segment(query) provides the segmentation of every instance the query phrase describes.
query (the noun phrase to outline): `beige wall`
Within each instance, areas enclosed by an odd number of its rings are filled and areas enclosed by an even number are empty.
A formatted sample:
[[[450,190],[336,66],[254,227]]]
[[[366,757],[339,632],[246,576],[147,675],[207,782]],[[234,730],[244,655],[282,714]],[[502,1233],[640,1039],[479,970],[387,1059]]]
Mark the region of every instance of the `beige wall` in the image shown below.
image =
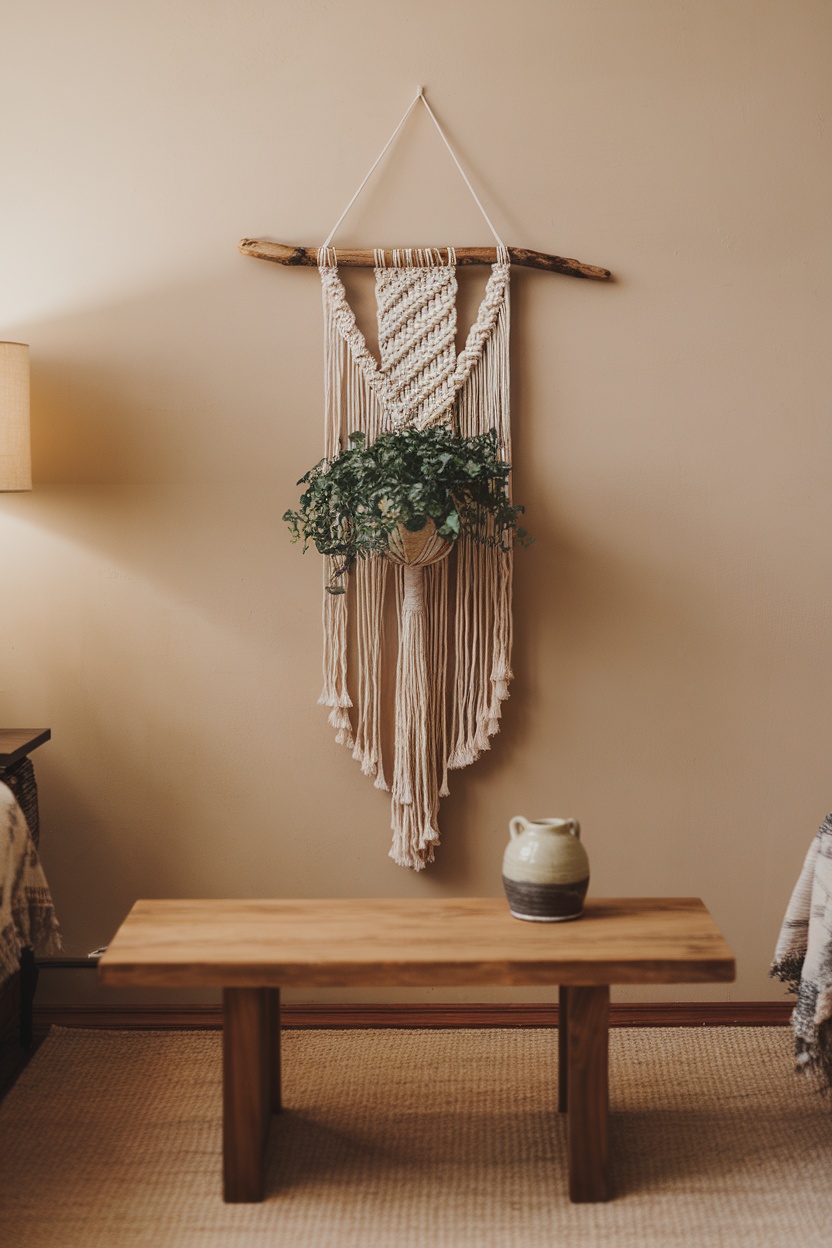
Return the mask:
[[[701,894],[739,955],[736,986],[669,989],[657,997],[763,999],[783,995],[766,973],[780,918],[809,840],[832,799],[829,776],[832,459],[829,338],[832,12],[822,3],[626,0],[331,2],[36,0],[4,12],[1,83],[3,124],[0,336],[31,343],[35,492],[0,498],[0,724],[52,726],[55,740],[38,752],[46,865],[71,951],[103,944],[138,895],[497,895],[509,816],[574,815],[582,819],[596,894]],[[319,562],[289,544],[280,516],[321,447],[320,296],[315,271],[288,271],[237,255],[241,235],[317,244],[325,235],[421,81],[507,240],[611,267],[612,286],[518,271],[513,281],[516,484],[537,543],[517,558],[515,687],[491,756],[454,778],[437,865],[416,877],[388,861],[388,805],[334,740],[319,707]],[[345,243],[486,243],[489,237],[424,113],[413,121],[338,238]],[[93,992],[90,976],[50,977],[44,995],[78,1000]]]

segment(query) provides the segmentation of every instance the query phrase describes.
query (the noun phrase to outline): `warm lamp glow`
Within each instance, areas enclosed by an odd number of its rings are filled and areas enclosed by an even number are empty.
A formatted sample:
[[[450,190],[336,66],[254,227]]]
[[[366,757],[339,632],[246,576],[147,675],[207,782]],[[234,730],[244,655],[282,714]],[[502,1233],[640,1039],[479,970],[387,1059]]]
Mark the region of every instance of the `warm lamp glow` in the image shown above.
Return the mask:
[[[0,342],[0,491],[23,491],[32,489],[30,442],[29,396],[29,346],[21,343]]]

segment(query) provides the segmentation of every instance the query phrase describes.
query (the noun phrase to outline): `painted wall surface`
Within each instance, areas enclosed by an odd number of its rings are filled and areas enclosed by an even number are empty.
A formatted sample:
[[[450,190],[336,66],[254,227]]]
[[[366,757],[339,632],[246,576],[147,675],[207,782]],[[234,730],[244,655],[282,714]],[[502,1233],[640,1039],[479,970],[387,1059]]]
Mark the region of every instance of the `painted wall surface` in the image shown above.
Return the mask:
[[[737,985],[629,991],[629,998],[780,999],[767,970],[782,913],[811,837],[830,803],[832,441],[829,297],[832,278],[832,11],[820,1],[537,0],[335,4],[321,0],[146,0],[142,5],[36,0],[3,13],[0,337],[31,343],[34,492],[0,497],[0,723],[52,727],[54,740],[37,753],[45,862],[70,952],[104,944],[137,896],[497,896],[510,815],[580,817],[597,895],[701,895],[739,956]],[[320,707],[319,559],[290,545],[280,517],[322,447],[321,297],[315,270],[287,270],[238,255],[243,235],[317,245],[325,236],[421,82],[506,241],[609,266],[618,279],[609,286],[519,270],[512,284],[516,489],[537,542],[516,558],[516,682],[491,754],[453,779],[437,864],[417,877],[389,862],[388,803],[334,739]],[[338,237],[345,244],[488,244],[489,235],[423,110],[402,134]],[[92,975],[54,973],[42,981],[44,999],[92,999]],[[369,272],[351,278],[363,322],[372,314]],[[465,275],[462,318],[471,314],[486,274]]]

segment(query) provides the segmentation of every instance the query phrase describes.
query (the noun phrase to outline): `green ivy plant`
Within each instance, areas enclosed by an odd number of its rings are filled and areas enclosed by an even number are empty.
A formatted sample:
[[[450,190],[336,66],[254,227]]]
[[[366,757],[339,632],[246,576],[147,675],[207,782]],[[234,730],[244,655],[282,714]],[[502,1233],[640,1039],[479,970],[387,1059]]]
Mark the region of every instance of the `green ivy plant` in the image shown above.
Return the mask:
[[[311,542],[319,552],[338,559],[329,593],[345,593],[344,577],[356,560],[387,549],[388,536],[399,524],[411,531],[420,531],[431,518],[441,536],[453,542],[464,534],[478,542],[507,550],[515,539],[525,546],[532,540],[516,521],[525,508],[511,504],[507,490],[511,466],[499,458],[496,430],[470,437],[461,436],[442,426],[386,432],[368,446],[365,433],[351,433],[347,447],[331,459],[323,459],[297,482],[304,487],[297,510],[287,510],[284,516],[295,542],[302,539],[304,552]]]

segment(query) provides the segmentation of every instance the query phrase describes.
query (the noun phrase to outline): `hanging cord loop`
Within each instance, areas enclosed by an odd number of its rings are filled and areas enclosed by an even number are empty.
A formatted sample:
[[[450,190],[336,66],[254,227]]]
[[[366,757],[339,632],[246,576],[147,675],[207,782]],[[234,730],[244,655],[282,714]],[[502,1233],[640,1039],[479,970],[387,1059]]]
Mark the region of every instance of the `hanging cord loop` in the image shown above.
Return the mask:
[[[501,259],[507,259],[507,251],[505,245],[496,230],[459,161],[436,116],[425,98],[422,88],[420,88],[417,98],[424,104],[457,168],[495,239],[499,250],[506,253]]]
[[[419,101],[423,103],[450,155],[497,243],[498,261],[508,263],[508,251],[497,232],[455,153],[436,116],[425,98],[423,89],[420,85],[416,94],[397,125],[329,234],[319,251],[319,264],[327,264],[334,263],[334,253],[329,248],[334,236]]]

